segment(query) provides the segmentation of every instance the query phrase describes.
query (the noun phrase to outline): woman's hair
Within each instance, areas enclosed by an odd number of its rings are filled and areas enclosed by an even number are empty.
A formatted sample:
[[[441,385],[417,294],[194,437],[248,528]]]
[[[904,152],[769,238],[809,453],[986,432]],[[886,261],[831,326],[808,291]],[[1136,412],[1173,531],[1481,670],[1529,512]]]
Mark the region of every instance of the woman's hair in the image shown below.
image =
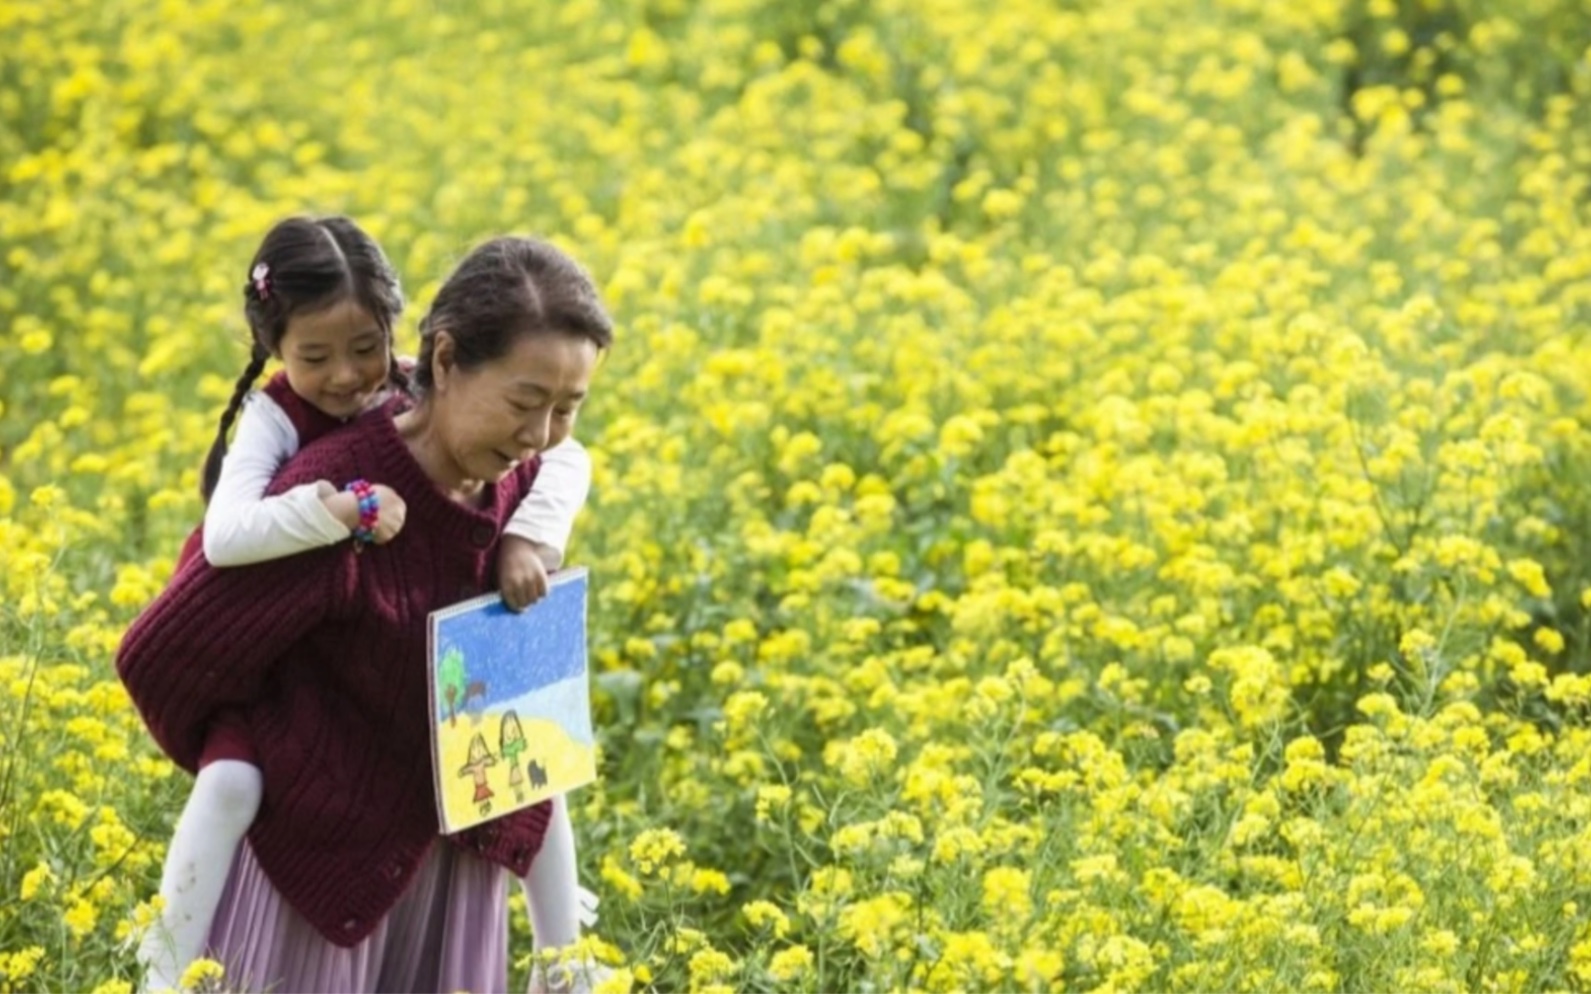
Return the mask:
[[[376,242],[348,217],[334,216],[322,218],[292,217],[279,222],[268,232],[251,261],[243,290],[252,343],[251,357],[220,420],[217,435],[206,460],[201,479],[201,492],[207,503],[213,493],[227,449],[227,437],[245,395],[261,373],[268,358],[277,351],[293,316],[319,312],[351,298],[383,328],[390,356],[393,330],[405,302],[396,272]],[[407,382],[393,355],[390,376],[399,387],[407,388]]]
[[[438,293],[420,326],[421,344],[414,379],[422,392],[435,386],[432,368],[437,331],[445,331],[453,338],[457,363],[465,371],[504,356],[517,338],[527,335],[555,333],[587,338],[604,350],[612,343],[613,325],[587,272],[566,254],[546,242],[526,237],[504,236],[480,244],[459,264]]]

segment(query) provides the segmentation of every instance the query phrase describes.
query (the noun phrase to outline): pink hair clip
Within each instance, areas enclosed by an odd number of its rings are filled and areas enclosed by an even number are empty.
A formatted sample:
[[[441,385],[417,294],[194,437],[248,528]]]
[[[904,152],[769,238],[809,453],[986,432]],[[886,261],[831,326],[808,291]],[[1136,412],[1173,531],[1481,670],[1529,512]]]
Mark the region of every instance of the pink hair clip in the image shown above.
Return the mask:
[[[257,294],[261,300],[268,299],[270,292],[270,283],[269,279],[270,269],[267,263],[261,262],[254,266],[251,272],[251,279]]]

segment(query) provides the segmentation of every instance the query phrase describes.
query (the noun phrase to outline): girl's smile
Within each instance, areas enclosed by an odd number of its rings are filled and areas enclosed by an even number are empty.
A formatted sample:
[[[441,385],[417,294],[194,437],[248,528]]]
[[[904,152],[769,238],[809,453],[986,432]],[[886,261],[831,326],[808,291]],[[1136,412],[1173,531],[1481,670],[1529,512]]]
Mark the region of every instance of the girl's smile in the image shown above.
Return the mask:
[[[390,362],[387,338],[377,321],[349,297],[324,310],[292,316],[278,348],[292,390],[307,402],[330,416],[342,419],[352,418],[366,408],[388,381]]]

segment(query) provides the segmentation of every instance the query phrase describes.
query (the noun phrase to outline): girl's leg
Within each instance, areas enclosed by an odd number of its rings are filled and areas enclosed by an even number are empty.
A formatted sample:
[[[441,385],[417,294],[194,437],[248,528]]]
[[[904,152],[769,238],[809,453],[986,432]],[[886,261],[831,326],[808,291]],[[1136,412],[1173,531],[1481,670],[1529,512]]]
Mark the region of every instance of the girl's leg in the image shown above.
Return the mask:
[[[146,972],[144,986],[148,990],[175,989],[184,969],[200,956],[237,849],[258,811],[262,794],[262,777],[257,767],[243,761],[220,759],[202,767],[177,825],[166,857],[159,894],[165,900],[160,919],[142,937],[137,957]]]
[[[559,796],[552,799],[553,809],[541,848],[532,861],[529,871],[521,881],[528,904],[534,935],[534,948],[538,951],[563,947],[574,943],[579,937],[581,904],[578,887],[575,843],[565,797]]]
[[[521,883],[528,903],[534,936],[534,949],[539,952],[571,946],[579,939],[582,924],[594,924],[596,897],[578,886],[575,842],[565,796],[553,798],[553,810],[542,845]],[[532,967],[531,994],[543,991],[571,994],[590,991],[609,971],[594,964],[574,964],[548,969],[539,964]]]

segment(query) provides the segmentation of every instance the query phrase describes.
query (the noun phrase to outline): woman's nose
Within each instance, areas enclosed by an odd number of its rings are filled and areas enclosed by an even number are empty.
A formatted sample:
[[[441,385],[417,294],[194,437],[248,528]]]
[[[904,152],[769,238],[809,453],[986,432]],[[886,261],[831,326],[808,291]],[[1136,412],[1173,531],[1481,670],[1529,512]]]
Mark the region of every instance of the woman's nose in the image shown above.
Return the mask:
[[[516,436],[516,440],[521,447],[539,452],[544,449],[550,434],[550,415],[544,413],[531,417],[521,424],[520,429]]]

